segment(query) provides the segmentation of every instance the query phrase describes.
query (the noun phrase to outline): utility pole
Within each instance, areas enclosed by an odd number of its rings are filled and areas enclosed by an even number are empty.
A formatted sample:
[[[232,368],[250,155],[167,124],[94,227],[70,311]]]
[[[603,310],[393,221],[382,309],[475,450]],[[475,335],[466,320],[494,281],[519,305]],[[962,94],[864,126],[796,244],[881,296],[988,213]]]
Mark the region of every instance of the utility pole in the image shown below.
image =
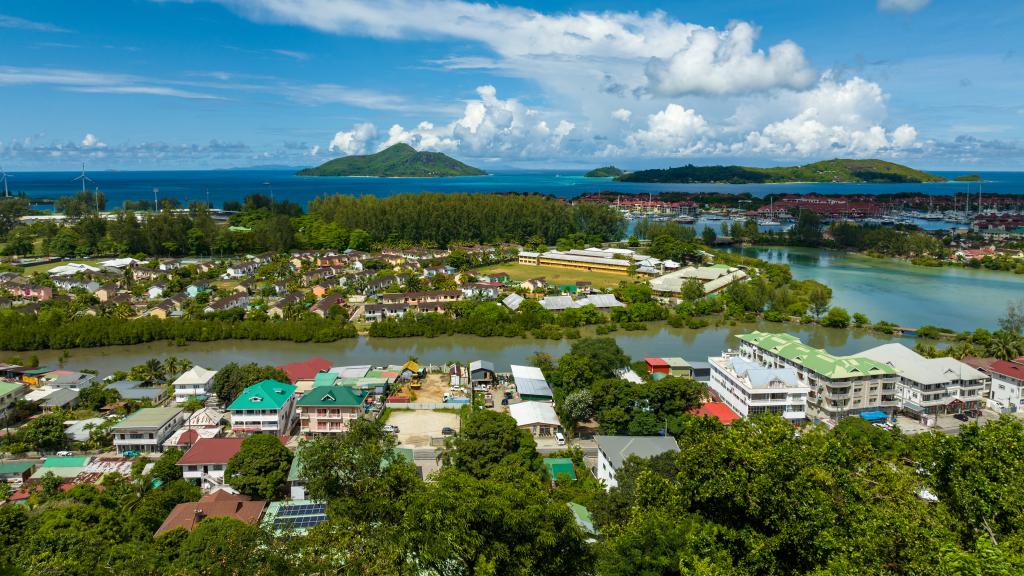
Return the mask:
[[[154,211],[159,211],[158,198],[158,188],[154,186],[153,190],[154,202]]]

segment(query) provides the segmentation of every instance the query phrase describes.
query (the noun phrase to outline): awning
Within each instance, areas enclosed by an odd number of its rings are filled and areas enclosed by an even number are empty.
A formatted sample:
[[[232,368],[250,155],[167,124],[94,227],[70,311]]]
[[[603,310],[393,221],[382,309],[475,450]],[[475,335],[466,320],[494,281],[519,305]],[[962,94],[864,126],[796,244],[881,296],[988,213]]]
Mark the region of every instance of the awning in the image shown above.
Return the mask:
[[[880,411],[868,411],[860,414],[860,417],[867,421],[872,422],[879,421],[883,421],[888,419],[888,415],[884,412]]]

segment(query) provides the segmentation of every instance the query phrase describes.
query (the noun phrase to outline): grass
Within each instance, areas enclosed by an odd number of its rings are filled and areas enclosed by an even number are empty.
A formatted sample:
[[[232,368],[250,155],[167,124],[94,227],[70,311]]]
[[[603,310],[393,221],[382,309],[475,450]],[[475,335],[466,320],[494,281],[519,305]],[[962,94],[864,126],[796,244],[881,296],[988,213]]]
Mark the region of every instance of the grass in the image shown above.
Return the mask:
[[[80,259],[74,258],[45,264],[41,264],[27,267],[24,269],[26,274],[31,274],[35,272],[46,272],[55,267],[71,263],[79,263],[98,266],[100,262],[108,260],[110,258],[94,259]]]
[[[534,278],[543,277],[550,285],[561,285],[574,284],[578,281],[590,281],[595,288],[613,288],[623,281],[629,282],[633,280],[629,276],[603,272],[587,271],[541,266],[536,266],[513,263],[505,263],[485,267],[475,270],[480,273],[506,272],[513,281],[523,281]]]

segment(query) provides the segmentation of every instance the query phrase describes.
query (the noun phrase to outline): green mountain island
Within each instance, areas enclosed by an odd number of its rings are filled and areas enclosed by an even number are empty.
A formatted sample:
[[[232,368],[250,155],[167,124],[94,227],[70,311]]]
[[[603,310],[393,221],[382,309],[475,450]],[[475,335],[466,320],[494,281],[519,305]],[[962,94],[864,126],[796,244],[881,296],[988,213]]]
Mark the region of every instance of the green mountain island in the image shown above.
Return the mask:
[[[798,182],[831,183],[912,183],[945,182],[946,178],[890,162],[874,159],[857,160],[853,159],[833,159],[800,166],[763,168],[739,166],[699,166],[689,165],[675,168],[642,170],[617,176],[616,181],[660,183],[794,183]]]
[[[611,177],[620,177],[627,173],[613,165],[603,167],[597,168],[587,172],[584,176],[588,178]]]
[[[305,169],[298,172],[298,176],[360,176],[383,177],[442,177],[487,175],[486,171],[467,165],[440,152],[421,152],[406,144],[400,142],[374,154],[347,156],[331,160],[314,168]]]
[[[983,178],[977,174],[967,174],[963,175],[959,175],[954,178],[954,181],[959,182],[982,182]]]

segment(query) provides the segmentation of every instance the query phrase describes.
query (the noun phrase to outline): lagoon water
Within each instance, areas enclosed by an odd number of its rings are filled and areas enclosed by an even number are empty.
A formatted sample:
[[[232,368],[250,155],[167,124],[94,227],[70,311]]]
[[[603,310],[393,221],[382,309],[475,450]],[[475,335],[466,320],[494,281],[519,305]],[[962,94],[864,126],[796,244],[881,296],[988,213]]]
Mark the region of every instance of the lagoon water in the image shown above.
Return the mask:
[[[1024,298],[1024,276],[1011,273],[950,267],[937,268],[914,266],[907,262],[890,259],[881,259],[838,251],[790,247],[753,247],[740,249],[740,253],[775,263],[789,264],[795,279],[816,279],[833,289],[833,304],[845,307],[850,313],[861,312],[874,321],[884,320],[914,328],[929,324],[961,331],[979,328],[995,329],[1009,302]]]
[[[160,198],[174,197],[186,205],[188,201],[206,201],[208,192],[211,204],[219,208],[226,201],[241,200],[248,194],[274,192],[276,200],[286,199],[304,206],[316,196],[338,194],[387,196],[401,193],[432,192],[496,193],[501,192],[532,192],[568,198],[589,192],[609,191],[627,194],[670,192],[710,192],[733,193],[748,192],[758,197],[772,193],[873,194],[912,192],[947,195],[968,192],[977,193],[978,183],[896,184],[654,184],[616,182],[607,178],[584,178],[580,172],[530,171],[499,171],[487,176],[446,178],[298,177],[293,170],[202,170],[198,171],[98,171],[89,173],[96,186],[105,193],[108,207],[117,207],[127,200],[152,200],[155,187]],[[80,190],[72,180],[79,172],[16,172],[8,174],[12,193],[23,192],[34,198],[53,198]],[[1024,172],[982,172],[986,181],[981,185],[983,193],[1024,194]],[[962,172],[935,172],[951,178]]]
[[[71,350],[64,365],[78,369],[94,369],[105,375],[140,364],[151,358],[181,357],[208,368],[218,368],[230,362],[278,365],[315,356],[323,357],[336,365],[345,365],[401,363],[412,356],[421,363],[437,365],[454,361],[466,363],[480,358],[493,361],[499,371],[508,371],[510,364],[524,364],[536,351],[543,351],[558,357],[569,350],[570,341],[553,341],[528,338],[486,338],[458,335],[433,338],[359,338],[330,343],[303,343],[231,340],[176,346],[168,342]],[[810,326],[797,326],[763,322],[755,324],[713,327],[696,330],[669,327],[663,323],[653,323],[648,330],[636,332],[619,331],[613,334],[620,346],[633,360],[650,356],[681,356],[692,361],[706,361],[707,357],[739,345],[735,335],[757,329],[791,332],[811,345],[841,354],[851,354],[886,342],[899,341],[913,347],[913,339],[888,337],[859,330],[841,330]],[[43,365],[54,366],[60,362],[62,351],[42,351],[36,353]],[[23,359],[32,353],[20,353]]]

